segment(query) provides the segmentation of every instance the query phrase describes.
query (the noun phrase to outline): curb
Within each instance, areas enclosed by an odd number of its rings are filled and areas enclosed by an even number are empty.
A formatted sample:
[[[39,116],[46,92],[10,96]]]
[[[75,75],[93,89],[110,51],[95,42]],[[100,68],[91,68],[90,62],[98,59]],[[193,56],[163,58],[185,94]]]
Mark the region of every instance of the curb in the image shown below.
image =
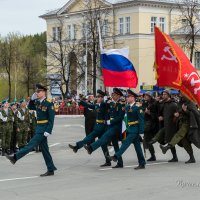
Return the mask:
[[[57,115],[54,117],[59,118],[81,118],[85,116],[83,115]]]

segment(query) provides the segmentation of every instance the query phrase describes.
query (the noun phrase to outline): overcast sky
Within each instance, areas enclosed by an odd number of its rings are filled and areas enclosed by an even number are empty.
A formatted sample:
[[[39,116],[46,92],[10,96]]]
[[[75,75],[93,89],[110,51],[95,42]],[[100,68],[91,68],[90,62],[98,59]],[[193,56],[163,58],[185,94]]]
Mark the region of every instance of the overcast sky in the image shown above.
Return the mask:
[[[0,0],[0,34],[1,36],[5,36],[10,32],[19,32],[24,35],[31,34],[39,33],[45,31],[46,29],[46,25],[45,20],[42,19],[37,16],[39,16],[47,12],[47,11],[59,8],[66,4],[69,0]]]

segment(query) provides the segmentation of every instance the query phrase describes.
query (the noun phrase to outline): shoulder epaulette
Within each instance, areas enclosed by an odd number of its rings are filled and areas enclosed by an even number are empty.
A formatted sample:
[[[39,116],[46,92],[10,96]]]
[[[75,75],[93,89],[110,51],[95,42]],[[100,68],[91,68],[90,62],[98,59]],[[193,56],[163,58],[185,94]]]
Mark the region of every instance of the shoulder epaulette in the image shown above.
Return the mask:
[[[52,103],[52,100],[50,99],[46,99],[47,102]]]

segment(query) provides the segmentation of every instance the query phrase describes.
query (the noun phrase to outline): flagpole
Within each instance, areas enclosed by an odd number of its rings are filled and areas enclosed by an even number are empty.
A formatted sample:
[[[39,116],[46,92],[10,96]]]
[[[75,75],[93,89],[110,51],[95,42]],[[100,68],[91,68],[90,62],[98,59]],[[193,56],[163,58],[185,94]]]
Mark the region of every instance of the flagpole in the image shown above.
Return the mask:
[[[100,53],[102,52],[103,48],[102,38],[101,35],[100,22],[100,18],[98,18],[97,23],[98,31],[99,39]],[[105,93],[107,93],[106,87],[104,84],[105,89]]]
[[[103,49],[103,45],[102,41],[101,32],[99,19],[98,17],[97,24],[99,37],[100,50],[102,51]]]

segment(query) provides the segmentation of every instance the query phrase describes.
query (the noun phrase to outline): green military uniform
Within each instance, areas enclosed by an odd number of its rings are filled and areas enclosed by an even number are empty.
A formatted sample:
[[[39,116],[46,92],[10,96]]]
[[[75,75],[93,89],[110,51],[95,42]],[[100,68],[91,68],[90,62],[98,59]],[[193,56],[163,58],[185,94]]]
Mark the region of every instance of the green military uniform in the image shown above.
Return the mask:
[[[2,134],[3,124],[3,120],[1,118],[0,116],[0,147],[2,152],[2,136],[3,132]],[[2,111],[0,107],[0,115],[2,116],[1,110]]]
[[[28,144],[18,152],[15,155],[16,162],[18,160],[34,149],[36,146],[40,145],[40,146],[46,165],[49,172],[56,170],[56,167],[55,167],[51,156],[49,150],[47,142],[47,137],[44,136],[45,131],[46,132],[50,134],[51,134],[53,128],[54,122],[54,116],[55,116],[53,103],[49,102],[46,98],[42,102],[38,101],[34,101],[32,100],[30,101],[28,106],[30,110],[36,110],[37,114],[37,124],[35,132],[35,134]]]
[[[82,140],[76,143],[77,149],[78,149],[82,148],[85,144],[89,145],[90,143],[94,141],[96,137],[101,138],[101,137],[105,131],[106,127],[106,122],[105,124],[106,116],[106,105],[105,103],[97,104],[91,105],[93,104],[89,104],[83,101],[81,101],[80,104],[87,108],[94,109],[96,113],[96,123],[93,131],[86,137]],[[102,146],[102,150],[106,159],[106,163],[107,163],[111,162],[108,160],[106,154],[107,156],[109,152],[108,151],[107,144],[103,145]]]
[[[17,110],[12,110],[13,118],[14,119],[13,122],[13,131],[11,137],[11,142],[10,146],[12,151],[15,152],[16,150],[17,136],[18,119],[17,114],[18,114],[18,110],[16,109]],[[12,105],[10,106],[12,106],[17,103],[14,102],[10,104]]]
[[[29,134],[30,124],[29,111],[26,107],[25,109],[20,108],[19,110],[18,108],[18,125],[17,123],[19,131],[17,134],[17,141],[19,148],[21,148],[27,144],[28,134]]]
[[[10,148],[11,136],[13,129],[13,116],[12,112],[9,108],[7,109],[2,109],[1,113],[2,115],[2,144],[1,142],[2,150],[2,156],[5,152],[9,153]]]
[[[54,123],[54,119],[55,115],[53,103],[47,100],[44,96],[44,92],[48,89],[38,83],[36,86],[37,87],[37,91],[32,96],[30,101],[27,107],[31,110],[36,110],[37,114],[37,124],[34,135],[28,144],[18,152],[11,156],[6,155],[6,158],[10,160],[12,164],[13,164],[31,151],[36,147],[37,147],[39,144],[48,170],[45,174],[41,174],[41,176],[47,176],[54,175],[54,170],[55,172],[56,168],[53,162],[49,149],[47,141],[47,138],[52,132],[53,127]],[[40,95],[40,100],[37,100],[38,95],[36,93],[39,93],[42,92]]]
[[[1,118],[0,116],[0,147],[1,148],[2,134],[3,122]],[[1,117],[2,116],[1,109],[0,107],[0,115]]]
[[[102,137],[95,142],[88,146],[88,148],[90,152],[91,153],[100,147],[100,146],[108,144],[111,140],[115,151],[116,153],[119,149],[118,140],[121,133],[122,127],[122,121],[124,117],[124,112],[122,108],[123,107],[120,102],[110,102],[112,103],[108,104],[108,115],[110,118],[109,122],[108,129],[102,136]],[[118,159],[118,166],[123,167],[123,161],[121,156],[119,156]],[[119,89],[114,88],[113,91],[117,93],[118,91],[120,94]],[[120,95],[122,96],[123,94],[121,93]]]
[[[128,123],[127,132],[127,136],[125,140],[123,141],[122,145],[119,150],[115,153],[114,157],[118,159],[118,158],[122,156],[122,155],[133,142],[137,154],[138,160],[140,166],[144,166],[146,164],[142,150],[140,143],[140,138],[139,134],[143,134],[144,132],[144,115],[142,109],[142,107],[137,106],[135,102],[133,105],[126,105],[124,109],[127,117],[127,125]],[[136,95],[130,90],[128,90],[128,94],[129,93],[132,95]]]
[[[140,143],[140,141],[139,134],[143,134],[144,132],[144,118],[142,112],[140,108],[134,104],[135,105],[129,106],[128,104],[125,108],[125,110],[127,117],[127,121],[128,125],[127,132],[127,136],[125,140],[123,141],[122,145],[119,150],[119,151],[116,152],[115,155],[117,158],[121,156],[126,151],[129,146],[133,143],[136,151],[139,163],[139,165],[145,165],[145,161]]]

